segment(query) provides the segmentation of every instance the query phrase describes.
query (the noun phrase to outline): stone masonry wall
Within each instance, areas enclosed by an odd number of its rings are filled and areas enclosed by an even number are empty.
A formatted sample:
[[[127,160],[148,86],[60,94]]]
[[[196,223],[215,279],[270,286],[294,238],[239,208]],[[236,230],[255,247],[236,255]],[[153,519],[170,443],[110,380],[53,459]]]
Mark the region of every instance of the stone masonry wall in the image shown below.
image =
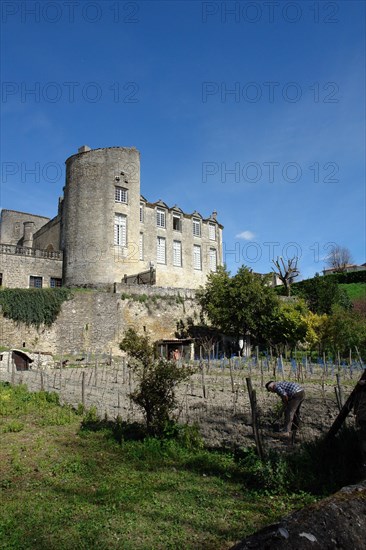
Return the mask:
[[[33,247],[37,249],[42,249],[46,250],[51,244],[54,250],[60,250],[60,229],[61,217],[58,215],[43,226],[40,230],[35,233],[34,238]]]
[[[125,332],[130,326],[135,328],[138,332],[148,334],[153,341],[164,338],[170,338],[175,336],[177,322],[196,315],[197,306],[193,298],[181,298],[177,296],[151,296],[143,301],[138,301],[138,296],[121,299],[121,294],[114,294],[98,291],[76,291],[72,299],[64,303],[60,314],[51,327],[42,327],[38,329],[21,324],[17,324],[10,320],[0,316],[0,345],[8,347],[19,348],[23,347],[30,350],[61,355],[66,354],[92,352],[105,352],[120,353],[119,344]]]
[[[38,230],[49,221],[49,218],[31,214],[11,210],[3,209],[1,212],[0,237],[0,242],[7,244],[12,244],[16,245],[22,239],[24,231],[24,222],[32,221],[34,224],[34,231]]]
[[[2,286],[12,288],[29,288],[29,277],[32,276],[42,277],[43,287],[50,287],[50,277],[58,278],[62,278],[62,260],[43,258],[21,254],[12,254],[0,253],[0,273],[2,273]]]

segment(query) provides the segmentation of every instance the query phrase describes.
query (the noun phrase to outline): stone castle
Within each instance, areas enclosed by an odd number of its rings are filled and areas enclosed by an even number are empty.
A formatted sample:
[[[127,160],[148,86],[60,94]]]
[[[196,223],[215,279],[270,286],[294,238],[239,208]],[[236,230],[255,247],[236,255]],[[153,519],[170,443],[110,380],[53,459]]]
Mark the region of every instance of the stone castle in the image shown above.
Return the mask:
[[[0,284],[6,287],[34,288],[66,286],[114,289],[118,284],[145,283],[165,287],[195,289],[204,284],[208,274],[222,264],[222,225],[216,220],[216,212],[204,219],[199,212],[185,213],[176,205],[169,207],[162,200],[150,203],[140,193],[140,154],[136,148],[114,147],[94,149],[84,146],[66,160],[66,181],[63,198],[59,199],[58,214],[52,219],[32,214],[3,209],[1,213],[0,234]]]

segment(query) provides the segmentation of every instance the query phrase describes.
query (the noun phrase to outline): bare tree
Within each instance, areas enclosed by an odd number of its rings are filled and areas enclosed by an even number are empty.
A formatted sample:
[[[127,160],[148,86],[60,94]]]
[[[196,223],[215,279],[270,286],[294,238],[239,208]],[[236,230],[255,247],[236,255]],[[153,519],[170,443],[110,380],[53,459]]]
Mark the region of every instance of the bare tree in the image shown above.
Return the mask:
[[[285,288],[286,295],[289,296],[291,295],[291,285],[296,277],[299,276],[300,272],[297,266],[298,258],[296,257],[287,260],[287,265],[282,257],[277,257],[277,260],[272,260],[277,269],[272,268],[272,270],[275,274],[280,279],[283,284]]]
[[[326,263],[327,267],[332,269],[336,272],[345,272],[347,267],[352,261],[351,253],[348,248],[335,244],[332,248],[332,250],[326,259]]]

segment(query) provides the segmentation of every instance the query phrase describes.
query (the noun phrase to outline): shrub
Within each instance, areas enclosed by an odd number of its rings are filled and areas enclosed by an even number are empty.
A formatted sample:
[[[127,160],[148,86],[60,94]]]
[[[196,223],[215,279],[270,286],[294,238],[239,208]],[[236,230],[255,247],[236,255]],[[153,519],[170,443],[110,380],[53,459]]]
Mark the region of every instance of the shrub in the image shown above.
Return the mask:
[[[55,321],[61,309],[62,303],[72,297],[71,291],[65,288],[27,289],[20,289],[16,288],[12,289],[5,288],[0,293],[0,304],[4,316],[9,318],[17,322],[22,322],[28,325],[34,325],[38,327],[42,324],[49,326]]]
[[[175,394],[175,388],[178,383],[190,377],[192,371],[187,367],[183,367],[174,362],[156,358],[154,348],[147,336],[139,336],[134,329],[129,329],[120,345],[121,349],[127,352],[132,359],[131,366],[138,378],[138,386],[130,397],[143,411],[146,423],[147,430],[150,435],[163,436],[167,424],[172,418],[173,412],[177,404]]]

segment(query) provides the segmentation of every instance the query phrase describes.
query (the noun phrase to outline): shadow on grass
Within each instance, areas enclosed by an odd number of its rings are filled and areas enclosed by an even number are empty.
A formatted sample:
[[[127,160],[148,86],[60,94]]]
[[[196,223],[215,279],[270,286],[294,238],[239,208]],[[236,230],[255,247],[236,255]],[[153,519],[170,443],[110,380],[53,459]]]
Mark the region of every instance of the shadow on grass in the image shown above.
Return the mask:
[[[108,439],[112,439],[123,446],[124,455],[140,470],[157,470],[170,467],[173,463],[175,467],[203,475],[217,476],[228,481],[232,480],[243,484],[246,489],[274,494],[304,492],[320,496],[328,495],[344,486],[358,482],[362,477],[362,457],[356,430],[345,426],[334,440],[326,441],[322,438],[303,444],[290,453],[280,453],[270,450],[263,461],[259,460],[254,448],[243,448],[215,450],[204,448],[202,441],[197,435],[198,429],[191,426],[172,425],[162,438],[153,438],[148,436],[146,429],[142,424],[123,422],[119,419],[115,421],[90,419],[83,422],[80,430],[103,431]]]
[[[137,422],[128,423],[119,419],[115,420],[102,419],[90,417],[87,415],[83,420],[79,431],[104,432],[117,442],[122,444],[122,441],[143,441],[148,435],[145,426]]]

